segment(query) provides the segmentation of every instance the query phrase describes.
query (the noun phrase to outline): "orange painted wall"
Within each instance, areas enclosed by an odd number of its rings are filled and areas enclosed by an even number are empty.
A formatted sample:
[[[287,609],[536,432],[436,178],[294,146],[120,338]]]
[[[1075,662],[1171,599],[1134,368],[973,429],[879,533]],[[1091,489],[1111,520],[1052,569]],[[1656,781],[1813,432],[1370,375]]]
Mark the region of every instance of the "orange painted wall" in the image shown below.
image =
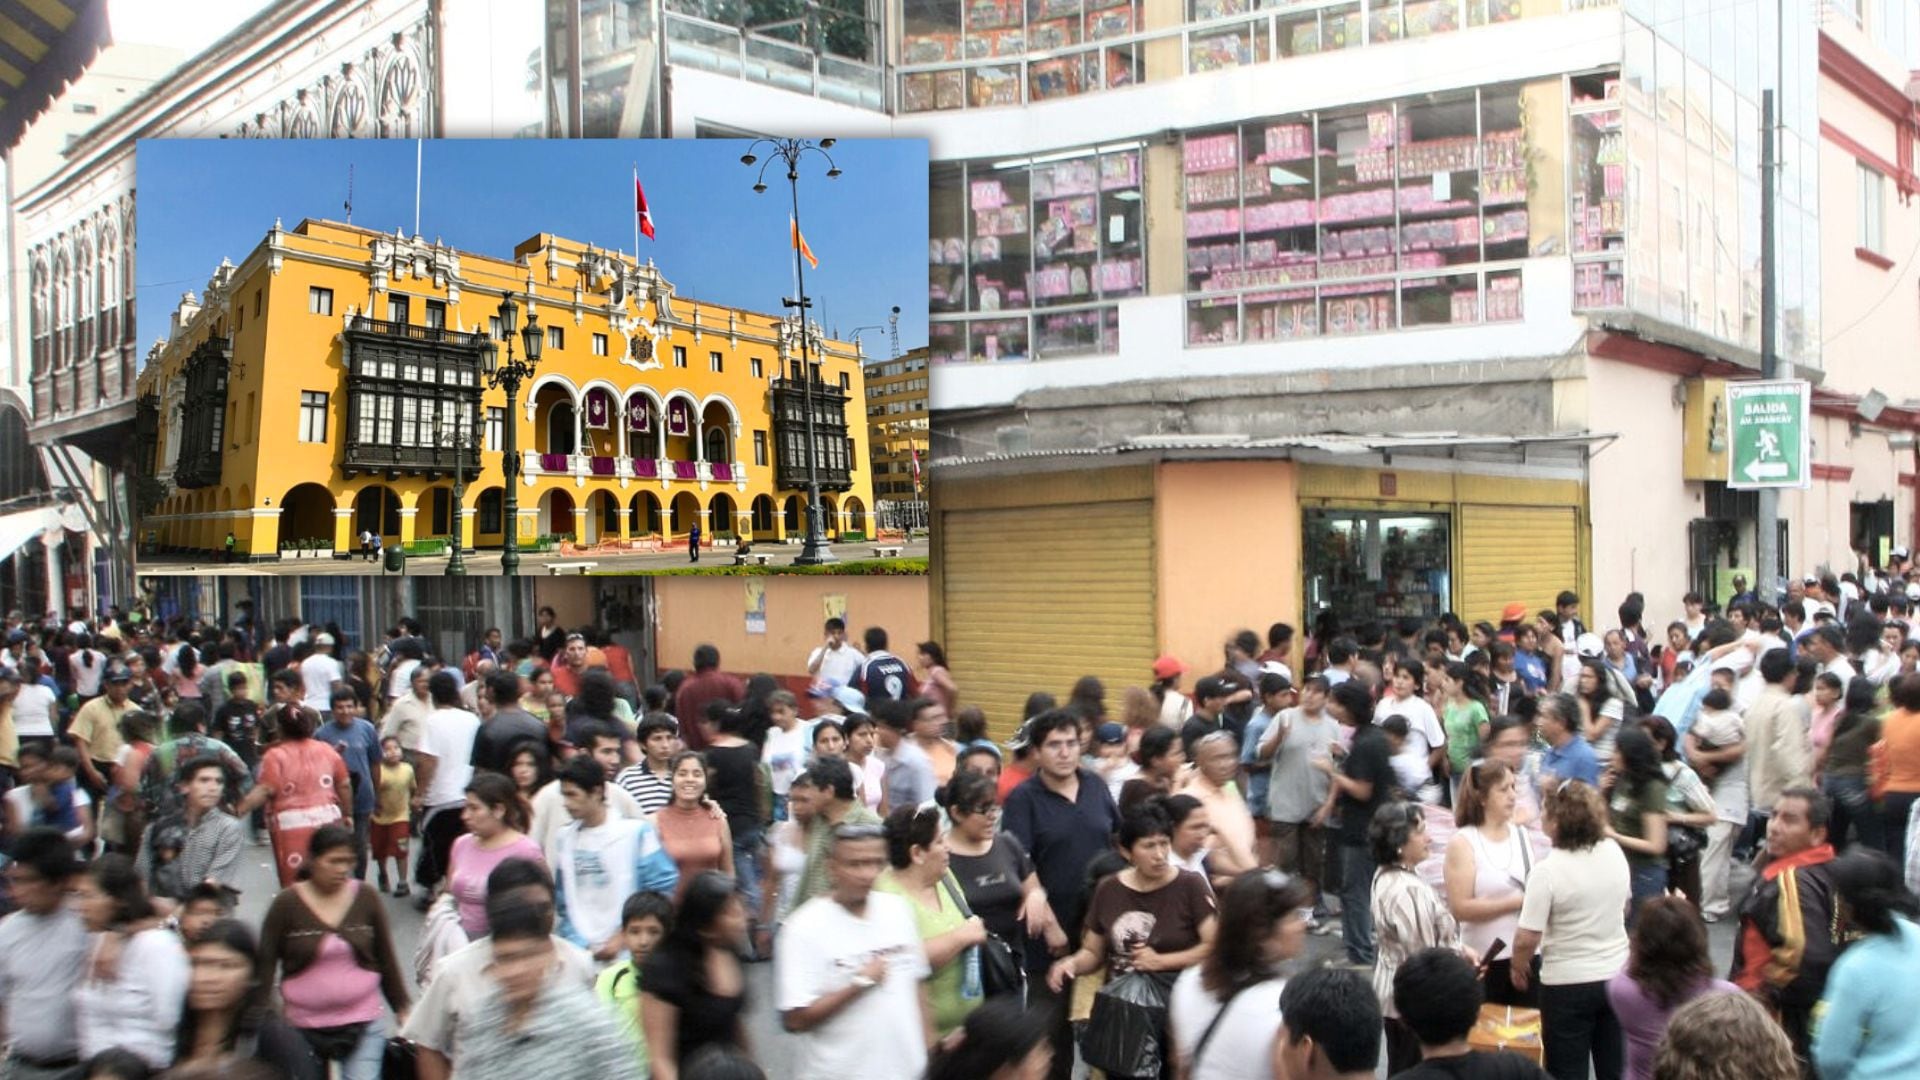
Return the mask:
[[[724,671],[747,674],[763,671],[778,676],[804,676],[807,654],[821,641],[825,597],[836,594],[845,596],[849,637],[857,645],[865,628],[876,625],[888,630],[891,651],[912,663],[915,645],[929,636],[929,590],[927,577],[764,576],[760,577],[654,577],[657,616],[656,641],[661,666],[690,666],[694,647],[707,642],[719,648]],[[757,581],[766,585],[766,633],[746,633],[746,582]]]
[[[1200,673],[1218,670],[1223,662],[1222,643],[1237,630],[1249,627],[1263,638],[1271,623],[1284,620],[1301,630],[1301,523],[1295,465],[1287,460],[1166,462],[1159,466],[1155,507],[1158,554],[1159,637],[1162,652],[1177,656],[1194,668],[1182,686],[1189,688]]]

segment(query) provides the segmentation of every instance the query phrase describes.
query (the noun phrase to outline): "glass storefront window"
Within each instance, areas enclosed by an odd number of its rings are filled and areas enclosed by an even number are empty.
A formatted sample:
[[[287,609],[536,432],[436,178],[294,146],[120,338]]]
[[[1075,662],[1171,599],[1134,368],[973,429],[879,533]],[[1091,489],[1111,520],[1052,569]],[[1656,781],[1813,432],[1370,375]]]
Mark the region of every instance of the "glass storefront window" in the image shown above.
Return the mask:
[[[1394,511],[1309,510],[1304,512],[1304,562],[1307,609],[1311,616],[1330,609],[1348,626],[1358,621],[1415,617],[1428,622],[1451,608],[1450,515],[1442,513],[1406,513]]]
[[[1140,28],[1137,0],[907,0],[903,12],[900,61],[906,66],[1003,59],[1022,61],[1027,54],[1064,50],[1134,33]],[[1032,62],[902,74],[901,109],[907,112],[1014,105],[1128,85],[1139,79],[1141,58],[1135,45],[1094,48]]]
[[[1618,104],[1622,86],[1617,75],[1573,80],[1570,132],[1569,244],[1574,257],[1574,305],[1576,309],[1617,308],[1626,305],[1626,206],[1628,155],[1626,146],[1625,111]]]
[[[1189,299],[1188,344],[1233,343],[1481,321],[1492,317],[1477,265],[1526,259],[1535,242],[1528,206],[1530,149],[1517,87],[1507,87],[1345,108],[1193,132],[1183,142],[1187,289],[1204,297]],[[1503,298],[1507,309],[1518,309],[1517,293]]]
[[[969,344],[934,350],[948,360],[1001,361],[1116,352],[1118,347],[1117,310],[1102,301],[1144,294],[1146,284],[1143,226],[1142,149],[1135,143],[1012,161],[935,164],[931,171],[929,262],[931,311],[936,312],[1007,313],[986,331],[980,320],[967,321]],[[1019,331],[1002,328],[1017,312]]]

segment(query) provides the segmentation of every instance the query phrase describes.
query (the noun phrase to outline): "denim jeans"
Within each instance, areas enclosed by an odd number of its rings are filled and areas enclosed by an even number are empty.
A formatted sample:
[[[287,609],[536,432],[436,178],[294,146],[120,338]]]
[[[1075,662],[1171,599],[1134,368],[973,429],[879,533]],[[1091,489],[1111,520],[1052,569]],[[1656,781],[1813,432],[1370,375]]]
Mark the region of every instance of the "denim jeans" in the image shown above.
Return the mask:
[[[385,1051],[388,1040],[387,1019],[383,1016],[372,1021],[368,1026],[360,1042],[348,1059],[342,1062],[342,1080],[381,1080]]]
[[[1873,806],[1866,780],[1863,776],[1828,776],[1822,784],[1832,804],[1829,834],[1832,845],[1839,852],[1845,850],[1849,824],[1857,830],[1859,841],[1866,846],[1885,852],[1887,848],[1883,834],[1881,815]]]
[[[1540,986],[1540,1003],[1545,1070],[1558,1080],[1588,1080],[1590,1058],[1594,1080],[1619,1080],[1623,1070],[1623,1034],[1606,995],[1606,981],[1589,983]]]
[[[1667,888],[1667,864],[1657,861],[1650,863],[1630,862],[1630,901],[1627,922],[1628,927],[1633,926],[1639,907],[1645,902],[1665,895]]]
[[[1342,844],[1343,886],[1340,893],[1343,940],[1349,961],[1356,964],[1374,964],[1376,957],[1371,911],[1371,890],[1375,868],[1369,848],[1363,845]]]
[[[757,927],[762,909],[761,891],[763,872],[762,866],[765,853],[765,828],[753,824],[733,833],[734,870],[737,889],[746,905],[750,922]]]
[[[389,1032],[386,1018],[383,1014],[369,1023],[352,1051],[340,1063],[341,1080],[380,1080],[383,1070],[384,1058]],[[322,1062],[322,1067],[324,1076],[326,1063]]]

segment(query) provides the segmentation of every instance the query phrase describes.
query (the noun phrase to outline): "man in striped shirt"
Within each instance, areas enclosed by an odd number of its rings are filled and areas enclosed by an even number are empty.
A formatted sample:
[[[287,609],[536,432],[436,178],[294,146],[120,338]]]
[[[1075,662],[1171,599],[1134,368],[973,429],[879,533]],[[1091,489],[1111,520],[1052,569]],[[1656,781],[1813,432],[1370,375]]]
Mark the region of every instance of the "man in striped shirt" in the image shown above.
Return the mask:
[[[650,712],[638,722],[635,736],[642,748],[644,756],[641,761],[622,770],[615,778],[616,783],[633,797],[643,813],[651,814],[666,806],[672,798],[672,780],[668,762],[682,747],[677,723],[673,717],[663,712]]]
[[[237,877],[238,860],[247,837],[240,821],[218,809],[226,790],[226,769],[217,757],[203,756],[191,760],[180,769],[178,785],[183,797],[182,812],[155,821],[147,830],[136,859],[136,868],[155,896],[183,900],[198,884],[231,885]]]

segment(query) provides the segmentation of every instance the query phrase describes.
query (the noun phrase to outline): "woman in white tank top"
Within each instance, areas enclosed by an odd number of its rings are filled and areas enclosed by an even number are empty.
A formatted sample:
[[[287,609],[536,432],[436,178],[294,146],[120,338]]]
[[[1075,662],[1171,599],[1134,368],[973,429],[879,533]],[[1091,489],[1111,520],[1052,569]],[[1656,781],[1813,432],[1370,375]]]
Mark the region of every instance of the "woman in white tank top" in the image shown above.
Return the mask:
[[[1514,941],[1527,878],[1535,859],[1525,830],[1512,823],[1517,796],[1515,775],[1502,763],[1482,760],[1470,764],[1455,802],[1457,831],[1447,847],[1444,876],[1446,897],[1450,911],[1459,923],[1463,943],[1483,957],[1489,956],[1496,941],[1506,943],[1501,955],[1487,964],[1487,1001],[1499,1004],[1530,1004],[1529,996],[1515,991],[1511,984],[1509,954]]]

